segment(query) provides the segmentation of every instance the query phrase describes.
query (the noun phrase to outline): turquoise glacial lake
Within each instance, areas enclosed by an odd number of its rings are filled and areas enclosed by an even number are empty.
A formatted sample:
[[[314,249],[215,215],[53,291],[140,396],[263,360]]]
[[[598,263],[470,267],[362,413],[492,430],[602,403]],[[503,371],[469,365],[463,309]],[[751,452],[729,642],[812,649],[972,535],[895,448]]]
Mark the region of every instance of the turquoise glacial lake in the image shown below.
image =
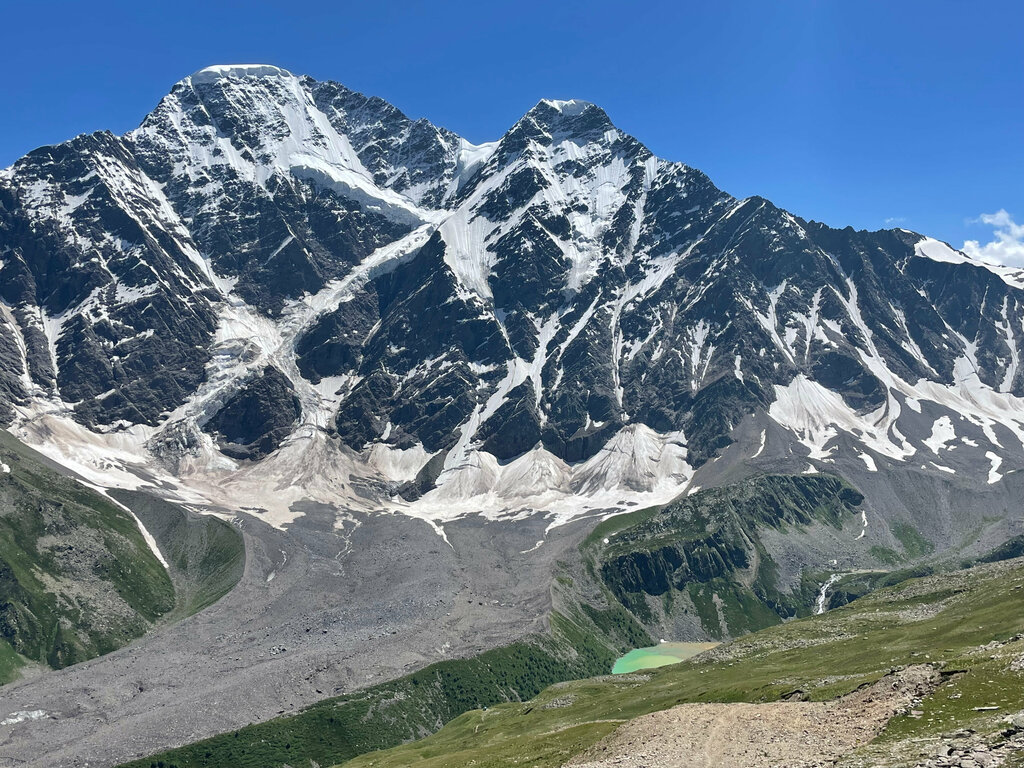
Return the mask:
[[[621,657],[614,663],[612,674],[620,674],[634,672],[640,670],[660,667],[681,662],[718,645],[718,643],[663,642],[655,646],[635,649]]]

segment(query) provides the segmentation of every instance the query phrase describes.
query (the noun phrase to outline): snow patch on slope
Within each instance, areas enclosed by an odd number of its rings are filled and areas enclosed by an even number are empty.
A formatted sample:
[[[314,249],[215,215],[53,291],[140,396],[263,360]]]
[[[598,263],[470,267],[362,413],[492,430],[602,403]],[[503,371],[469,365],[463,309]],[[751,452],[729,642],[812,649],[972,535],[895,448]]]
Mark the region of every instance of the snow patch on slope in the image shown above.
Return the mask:
[[[996,483],[1004,476],[998,471],[1003,461],[1000,456],[989,450],[985,455],[990,462],[990,468],[988,474],[987,483],[992,484]]]
[[[956,434],[951,419],[947,416],[942,416],[934,422],[930,437],[924,441],[925,445],[932,450],[932,452],[938,454],[940,450],[948,448],[948,444],[956,439]]]
[[[24,710],[12,712],[0,722],[0,726],[8,726],[15,725],[22,722],[40,719],[47,717],[48,713],[44,710]]]
[[[966,264],[973,267],[986,269],[999,277],[1009,286],[1020,289],[1024,289],[1024,270],[997,264],[991,264],[976,260],[964,253],[954,249],[946,243],[924,236],[914,247],[916,256],[936,261],[953,264]]]
[[[549,520],[549,529],[565,523],[594,509],[627,507],[638,503],[649,504],[664,503],[676,497],[691,479],[694,471],[686,462],[686,449],[682,434],[660,435],[644,425],[629,425],[618,433],[590,460],[571,466],[539,445],[506,464],[501,464],[490,454],[476,450],[469,451],[459,464],[448,471],[448,479],[418,501],[406,507],[395,507],[396,511],[437,520],[450,520],[470,514],[480,514],[489,519],[519,518],[542,512]]]
[[[636,491],[649,491],[665,485],[678,488],[687,483],[693,473],[686,460],[687,453],[682,433],[660,435],[642,423],[625,426],[599,452],[574,469],[573,490],[584,495],[626,488]]]
[[[824,459],[831,456],[835,448],[828,445],[841,431],[857,435],[861,442],[880,454],[899,460],[914,454],[915,448],[905,441],[888,418],[884,408],[867,415],[860,415],[846,404],[840,395],[807,378],[804,374],[800,374],[786,387],[775,385],[776,399],[769,408],[769,414],[777,423],[794,431],[800,442],[808,448],[812,459]]]

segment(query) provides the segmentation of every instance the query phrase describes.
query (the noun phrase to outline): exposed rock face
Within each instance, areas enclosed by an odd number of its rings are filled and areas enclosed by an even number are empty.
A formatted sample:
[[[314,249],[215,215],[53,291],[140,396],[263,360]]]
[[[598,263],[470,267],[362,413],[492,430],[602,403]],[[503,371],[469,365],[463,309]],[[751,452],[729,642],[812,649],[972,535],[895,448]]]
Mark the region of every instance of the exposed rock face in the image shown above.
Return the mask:
[[[672,503],[650,517],[617,532],[590,552],[603,585],[653,633],[676,635],[670,628],[698,619],[692,630],[717,638],[736,636],[807,612],[812,603],[807,583],[785,584],[781,578],[792,566],[782,560],[789,550],[802,549],[801,561],[822,563],[811,553],[825,541],[840,536],[845,523],[857,515],[865,497],[835,476],[818,475],[792,476],[764,475],[721,489],[709,489]],[[788,530],[785,549],[778,547],[772,531]]]
[[[205,430],[216,436],[221,451],[227,455],[239,459],[259,459],[277,449],[293,428],[301,413],[300,403],[288,379],[277,369],[267,366],[259,376],[248,382],[206,423]]]
[[[694,168],[657,158],[592,103],[542,100],[496,142],[477,146],[377,99],[268,66],[228,66],[205,69],[177,83],[139,128],[120,138],[103,132],[37,150],[0,174],[0,417],[51,410],[103,433],[145,424],[158,432],[132,445],[158,447],[163,467],[180,466],[171,448],[187,432],[188,454],[220,467],[210,450],[261,461],[292,431],[318,432],[317,457],[286,457],[292,464],[333,466],[335,493],[351,496],[350,476],[382,504],[396,488],[415,488],[437,510],[460,504],[499,512],[512,502],[493,491],[521,481],[515,498],[604,493],[590,508],[619,504],[616,490],[668,498],[734,441],[744,420],[779,426],[777,452],[828,462],[842,451],[877,469],[877,462],[914,462],[928,470],[997,479],[1024,464],[1024,379],[1019,364],[1024,336],[1024,274],[971,261],[943,243],[903,230],[856,232],[804,221],[759,198],[735,200]],[[201,426],[222,436],[213,449],[196,436]],[[524,466],[545,465],[534,487]]]
[[[145,175],[124,140],[101,132],[30,153],[0,178],[0,228],[5,255],[0,272],[0,292],[9,309],[6,330],[18,341],[22,359],[4,371],[9,375],[26,372],[33,387],[74,404],[76,417],[88,424],[157,423],[163,413],[183,401],[202,382],[216,320],[212,305],[213,293],[198,267],[201,260],[189,233],[172,212],[156,185]]]

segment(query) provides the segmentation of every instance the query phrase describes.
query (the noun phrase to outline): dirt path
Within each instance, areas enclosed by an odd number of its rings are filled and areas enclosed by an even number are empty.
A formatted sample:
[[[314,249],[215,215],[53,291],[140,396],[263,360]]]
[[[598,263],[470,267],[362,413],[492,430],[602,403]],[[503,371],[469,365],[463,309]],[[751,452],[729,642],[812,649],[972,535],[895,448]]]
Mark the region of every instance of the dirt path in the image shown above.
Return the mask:
[[[938,683],[938,673],[929,666],[915,666],[887,676],[873,685],[831,702],[779,702],[764,704],[684,704],[628,722],[568,765],[578,768],[760,768],[774,767],[803,768],[830,766],[853,749],[874,738],[894,715],[910,706]]]

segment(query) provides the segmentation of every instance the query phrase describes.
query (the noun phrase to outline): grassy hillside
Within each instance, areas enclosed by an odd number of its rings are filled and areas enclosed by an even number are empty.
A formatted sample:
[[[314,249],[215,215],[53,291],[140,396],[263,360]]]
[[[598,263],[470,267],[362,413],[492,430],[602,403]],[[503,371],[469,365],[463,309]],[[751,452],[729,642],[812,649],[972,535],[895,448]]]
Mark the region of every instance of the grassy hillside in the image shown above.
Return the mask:
[[[896,717],[877,740],[852,756],[873,765],[911,763],[953,732],[972,728],[980,738],[998,742],[1005,727],[1003,718],[1024,708],[1022,674],[1014,669],[1024,656],[1024,561],[1018,559],[910,581],[871,594],[828,614],[797,620],[757,632],[688,662],[637,675],[598,678],[556,685],[525,704],[508,704],[463,714],[436,734],[418,742],[346,761],[345,768],[439,768],[471,765],[482,768],[528,765],[540,768],[559,766],[631,718],[686,702],[766,702],[794,696],[818,700],[834,698],[880,678],[896,666],[927,662],[939,666],[946,681],[917,707],[920,714]]]
[[[813,541],[822,527],[840,529],[847,519],[856,515],[863,496],[841,479],[831,475],[765,475],[725,487],[705,490],[667,505],[615,517],[598,525],[581,546],[589,578],[599,583],[607,601],[625,606],[643,625],[672,624],[684,613],[695,617],[694,629],[713,639],[734,637],[810,612],[820,581],[828,575],[805,573],[795,589],[785,590],[779,586],[778,567],[762,541],[763,530],[785,531],[793,541]]]
[[[17,678],[20,669],[32,661],[58,669],[113,650],[144,633],[157,621],[173,621],[192,614],[214,603],[237,583],[245,567],[244,543],[239,532],[221,520],[196,514],[142,492],[112,491],[110,496],[133,511],[152,534],[170,567],[170,575],[153,554],[132,516],[116,503],[58,471],[50,460],[27,447],[5,431],[0,431],[0,460],[10,471],[0,471],[0,684]]]
[[[227,522],[208,515],[199,515],[145,492],[121,490],[112,490],[111,496],[132,510],[153,536],[169,565],[175,590],[176,606],[164,619],[170,621],[191,615],[214,603],[233,588],[242,576],[245,565],[245,547],[241,534]]]
[[[174,608],[174,590],[168,574],[150,550],[132,516],[106,498],[50,468],[50,462],[0,430],[0,460],[9,470],[0,472],[0,683],[12,679],[24,659],[59,668],[108,652],[142,634],[154,621]]]
[[[26,665],[26,659],[17,653],[6,640],[0,640],[0,684],[16,679],[19,675],[20,670]]]

